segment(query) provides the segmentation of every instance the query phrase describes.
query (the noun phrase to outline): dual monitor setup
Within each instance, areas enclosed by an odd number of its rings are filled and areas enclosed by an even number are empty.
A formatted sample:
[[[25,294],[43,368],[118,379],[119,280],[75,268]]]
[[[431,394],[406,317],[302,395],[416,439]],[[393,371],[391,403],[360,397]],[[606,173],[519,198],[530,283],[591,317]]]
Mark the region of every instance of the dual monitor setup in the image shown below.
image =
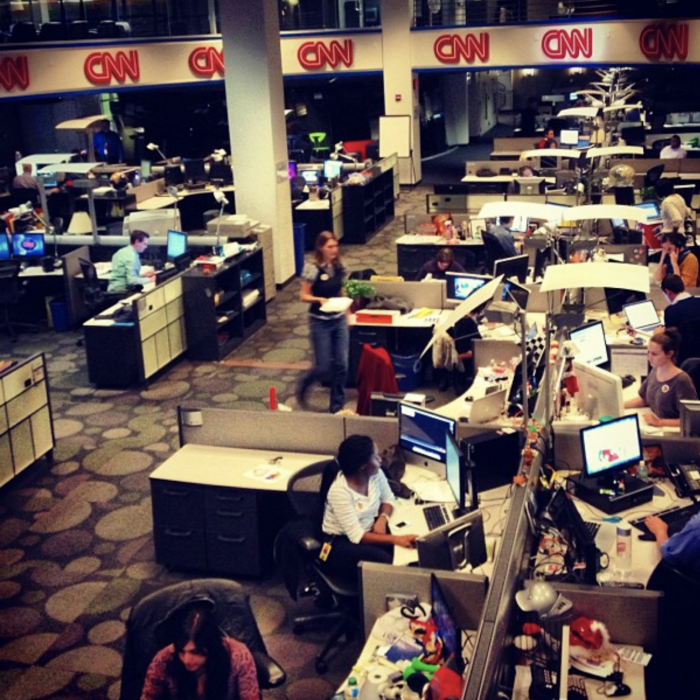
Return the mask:
[[[293,161],[288,161],[288,173],[290,181],[296,177],[302,177],[307,186],[320,186],[327,183],[339,182],[342,177],[343,167],[342,161],[330,159],[318,164],[298,164]]]
[[[233,185],[233,173],[231,165],[222,160],[211,160],[207,169],[205,159],[184,159],[182,164],[178,163],[171,163],[164,166],[163,175],[166,186],[183,187],[187,189],[203,189],[209,183],[224,186]]]
[[[519,255],[494,261],[493,276],[448,271],[446,275],[447,292],[447,301],[453,304],[458,304],[464,301],[480,288],[495,277],[503,275],[504,283],[503,300],[513,300],[508,293],[514,290],[519,294],[514,300],[525,310],[529,290],[523,286],[527,279],[529,267],[529,255]],[[519,284],[514,283],[513,278],[517,278]]]

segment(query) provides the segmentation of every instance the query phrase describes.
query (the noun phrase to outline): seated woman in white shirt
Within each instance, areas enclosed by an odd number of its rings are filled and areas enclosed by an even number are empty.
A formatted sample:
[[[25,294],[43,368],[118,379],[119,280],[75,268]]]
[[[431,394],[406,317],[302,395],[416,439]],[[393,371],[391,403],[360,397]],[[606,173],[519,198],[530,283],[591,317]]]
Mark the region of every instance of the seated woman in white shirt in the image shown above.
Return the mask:
[[[330,573],[349,579],[355,579],[357,575],[357,565],[359,561],[371,561],[391,564],[393,556],[393,545],[413,548],[416,535],[393,535],[389,533],[388,523],[395,500],[387,480],[380,468],[380,460],[375,443],[369,436],[351,435],[340,444],[337,459],[341,470],[327,492],[322,528],[325,540],[321,558]]]

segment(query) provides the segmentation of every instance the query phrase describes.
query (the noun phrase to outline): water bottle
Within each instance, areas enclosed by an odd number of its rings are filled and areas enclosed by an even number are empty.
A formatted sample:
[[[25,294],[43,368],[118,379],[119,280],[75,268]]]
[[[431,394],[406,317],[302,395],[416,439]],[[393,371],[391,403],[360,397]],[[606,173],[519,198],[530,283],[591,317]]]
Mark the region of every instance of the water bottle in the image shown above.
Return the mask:
[[[621,580],[630,577],[632,567],[632,528],[629,523],[622,521],[617,524],[616,535],[616,556],[615,567]]]

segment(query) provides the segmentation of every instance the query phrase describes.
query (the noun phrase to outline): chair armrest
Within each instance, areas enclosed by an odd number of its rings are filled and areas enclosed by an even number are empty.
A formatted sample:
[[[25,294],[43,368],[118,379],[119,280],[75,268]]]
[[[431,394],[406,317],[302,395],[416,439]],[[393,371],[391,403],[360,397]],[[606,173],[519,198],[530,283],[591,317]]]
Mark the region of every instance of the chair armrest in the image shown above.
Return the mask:
[[[303,537],[298,540],[298,544],[300,548],[305,554],[310,555],[314,555],[321,550],[322,544],[313,535],[308,535]]]
[[[258,651],[252,652],[256,668],[259,684],[262,689],[272,689],[282,686],[286,681],[286,672],[270,657],[266,653]]]

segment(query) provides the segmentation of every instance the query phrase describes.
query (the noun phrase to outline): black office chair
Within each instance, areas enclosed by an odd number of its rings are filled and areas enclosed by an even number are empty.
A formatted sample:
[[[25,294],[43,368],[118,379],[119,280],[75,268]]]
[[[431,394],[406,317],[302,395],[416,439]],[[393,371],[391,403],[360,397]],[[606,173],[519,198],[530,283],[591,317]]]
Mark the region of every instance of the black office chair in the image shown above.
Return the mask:
[[[92,316],[107,308],[126,296],[127,292],[108,292],[103,288],[98,276],[95,265],[90,261],[80,258],[79,263],[83,277],[82,298],[86,308]]]
[[[688,374],[692,380],[696,390],[696,392],[700,397],[700,358],[693,357],[685,359],[681,364],[679,368]],[[681,335],[682,339],[685,336]],[[698,347],[696,344],[694,347]],[[686,334],[688,334],[686,329]]]
[[[199,603],[210,604],[214,610],[221,629],[227,635],[245,644],[253,654],[260,688],[266,690],[279,687],[286,682],[286,673],[268,654],[249,603],[249,598],[238,583],[222,579],[195,579],[168,586],[145,597],[132,609],[127,622],[120,700],[139,700],[148,666],[156,653],[173,641],[174,628],[190,606]]]
[[[14,24],[12,27],[10,35],[10,41],[14,43],[35,42],[38,37],[36,27],[32,21],[22,21]]]
[[[486,274],[493,274],[494,263],[498,260],[508,257],[508,256],[498,239],[494,234],[484,231],[482,234],[482,238],[485,247],[486,261]]]
[[[665,168],[665,164],[662,163],[652,167],[647,172],[645,176],[644,183],[644,187],[651,187],[655,186],[661,178]]]
[[[24,291],[24,286],[19,277],[21,263],[18,261],[5,261],[0,264],[0,308],[3,314],[3,326],[14,343],[17,339],[17,336],[14,325],[11,319],[11,311],[18,303]]]
[[[39,33],[39,39],[42,41],[60,41],[68,39],[68,28],[66,24],[56,21],[49,21],[51,22],[46,22],[41,25]]]
[[[359,596],[359,587],[357,581],[348,581],[329,575],[319,560],[322,518],[327,493],[339,470],[336,460],[317,462],[299,471],[289,480],[287,494],[296,518],[284,526],[275,540],[274,552],[275,560],[282,573],[287,588],[294,601],[305,594],[315,594],[319,602],[330,602],[335,605],[331,610],[311,615],[295,617],[293,628],[294,633],[302,633],[307,625],[335,623],[323,648],[316,658],[315,665],[317,673],[324,673],[328,669],[326,657],[342,637],[350,638],[359,627],[357,604]]]
[[[34,207],[38,206],[40,199],[38,190],[27,188],[21,188],[12,187],[11,192],[12,206],[16,207],[25,204],[29,203]]]

